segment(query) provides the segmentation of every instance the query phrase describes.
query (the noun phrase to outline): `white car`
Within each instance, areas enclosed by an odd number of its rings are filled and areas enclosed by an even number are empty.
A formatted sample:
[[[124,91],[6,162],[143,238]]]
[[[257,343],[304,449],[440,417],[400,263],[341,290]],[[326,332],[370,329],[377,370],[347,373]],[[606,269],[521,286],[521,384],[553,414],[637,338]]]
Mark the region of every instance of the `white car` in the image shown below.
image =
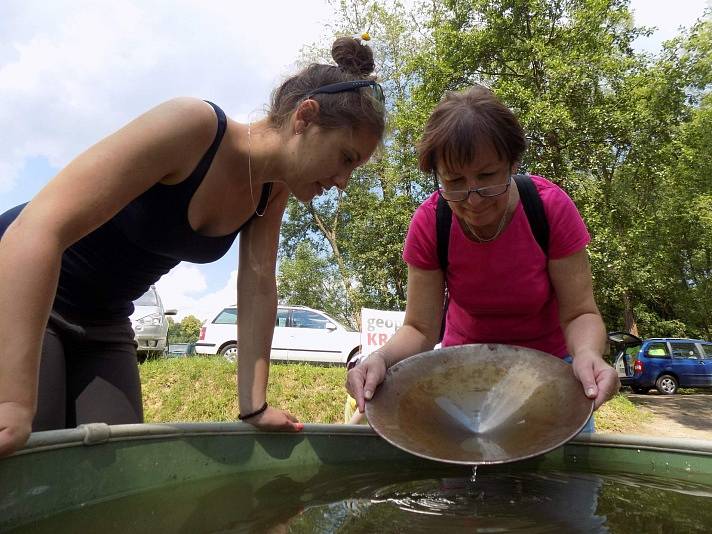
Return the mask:
[[[270,357],[277,360],[329,362],[345,364],[360,352],[360,334],[345,327],[321,311],[299,306],[283,306],[278,306]],[[228,306],[218,313],[212,321],[205,324],[201,329],[199,340],[195,343],[195,352],[202,354],[220,354],[233,363],[237,358],[237,306]]]

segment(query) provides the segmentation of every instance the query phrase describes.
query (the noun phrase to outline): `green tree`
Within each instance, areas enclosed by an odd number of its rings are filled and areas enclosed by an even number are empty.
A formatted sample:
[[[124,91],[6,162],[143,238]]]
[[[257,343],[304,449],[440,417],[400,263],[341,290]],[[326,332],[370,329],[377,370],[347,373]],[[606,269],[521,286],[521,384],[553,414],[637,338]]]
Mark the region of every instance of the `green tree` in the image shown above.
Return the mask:
[[[334,304],[344,301],[343,286],[339,281],[334,268],[326,258],[319,256],[310,241],[305,240],[298,243],[293,258],[283,258],[280,262],[278,273],[278,292],[280,301],[286,304],[301,305],[323,310],[337,318],[349,322],[351,318],[343,314],[344,309]]]
[[[339,300],[331,306],[340,310],[339,317],[348,317],[351,324],[358,324],[360,308],[365,305],[390,309],[402,309],[405,302],[406,267],[401,258],[402,244],[409,220],[419,200],[413,193],[422,177],[414,170],[414,129],[403,128],[397,118],[412,86],[411,74],[406,68],[416,46],[418,37],[411,15],[400,2],[353,1],[335,3],[336,19],[331,29],[335,35],[352,34],[357,31],[368,30],[375,37],[371,43],[384,87],[390,112],[389,135],[382,150],[367,164],[354,173],[346,193],[333,191],[305,205],[291,200],[283,227],[280,259],[293,258],[299,242],[309,240],[316,255],[327,259],[334,268],[334,281],[342,290],[331,294]],[[327,54],[322,44],[306,51],[310,58],[323,60]]]
[[[360,306],[401,309],[405,301],[406,266],[401,258],[403,240],[414,208],[433,190],[432,178],[418,172],[414,149],[427,116],[445,91],[461,89],[474,83],[486,83],[518,114],[530,141],[522,169],[545,176],[563,187],[575,199],[593,237],[589,248],[597,300],[609,328],[623,328],[645,334],[709,335],[709,283],[710,187],[709,99],[711,45],[709,18],[667,43],[659,54],[635,54],[631,43],[649,30],[633,26],[628,0],[428,0],[406,7],[397,1],[343,0],[335,3],[334,34],[349,34],[366,29],[374,36],[373,46],[389,102],[389,132],[382,152],[354,175],[346,193],[333,192],[307,205],[290,202],[280,250],[280,261],[295,260],[299,242],[309,241],[313,257],[325,261],[319,272],[329,272],[333,286],[341,289],[328,295],[342,316],[356,319]],[[312,59],[326,55],[319,43],[305,53]],[[294,269],[293,279],[314,277],[314,270]]]
[[[166,317],[168,327],[167,340],[168,344],[177,342],[177,339],[180,335],[180,324],[175,322],[173,318],[169,316],[170,317]]]
[[[687,326],[674,309],[675,293],[682,289],[681,276],[670,276],[668,266],[685,255],[672,249],[677,221],[661,220],[667,197],[664,176],[677,157],[670,149],[680,126],[691,117],[691,107],[708,86],[709,40],[708,23],[701,22],[689,33],[668,44],[658,57],[633,53],[631,41],[648,30],[633,27],[627,0],[448,0],[432,3],[430,24],[435,44],[421,52],[414,63],[423,81],[413,92],[416,101],[432,107],[444,91],[458,89],[476,82],[487,84],[517,113],[529,137],[529,149],[522,164],[525,169],[545,176],[565,188],[578,203],[593,237],[590,250],[597,299],[608,324],[637,332],[636,314],[645,318],[645,331],[685,331]]]
[[[694,336],[709,335],[709,320],[700,308],[699,291],[709,283],[709,270],[703,269],[705,255],[704,224],[693,206],[700,206],[705,195],[712,191],[704,162],[710,160],[710,147],[698,142],[704,135],[705,106],[699,107],[712,82],[710,71],[710,20],[702,20],[665,45],[663,51],[643,70],[628,78],[619,91],[623,113],[629,117],[625,129],[628,145],[611,181],[603,181],[604,191],[614,201],[604,229],[609,239],[598,244],[598,251],[607,254],[606,261],[596,265],[602,279],[601,292],[611,297],[608,302],[610,324],[622,325],[616,318],[625,317],[625,328],[636,318],[641,334],[646,336],[661,335]],[[589,213],[595,209],[595,203],[589,206]]]
[[[188,315],[182,319],[178,324],[170,317],[166,318],[169,326],[168,331],[168,343],[189,343],[196,342],[199,336],[202,323],[199,319],[192,315]]]

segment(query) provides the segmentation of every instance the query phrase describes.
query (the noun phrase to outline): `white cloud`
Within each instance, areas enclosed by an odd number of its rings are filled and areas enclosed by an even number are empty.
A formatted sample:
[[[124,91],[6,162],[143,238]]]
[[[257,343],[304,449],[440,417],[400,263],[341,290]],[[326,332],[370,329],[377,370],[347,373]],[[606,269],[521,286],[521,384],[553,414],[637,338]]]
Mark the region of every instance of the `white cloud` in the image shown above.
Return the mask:
[[[0,195],[21,186],[16,179],[30,157],[41,157],[60,169],[81,151],[143,111],[172,96],[189,95],[213,100],[239,121],[264,108],[273,86],[292,71],[302,45],[325,37],[324,23],[334,9],[324,0],[238,2],[234,0],[124,0],[117,2],[89,0],[4,0],[0,2],[0,120]],[[190,313],[205,320],[225,305],[236,301],[236,274],[233,270],[221,289],[201,297],[208,285],[199,266],[181,264],[156,284],[167,308],[178,308],[178,319]],[[703,12],[703,0],[685,0],[672,9],[662,0],[633,0],[637,24],[657,25],[670,32],[682,24],[688,25]]]
[[[152,106],[174,96],[189,95],[213,100],[237,120],[258,116],[267,104],[272,87],[293,71],[301,46],[324,37],[324,24],[333,10],[324,0],[238,2],[233,0],[125,0],[118,2],[87,0],[3,0],[0,4],[0,130],[0,195],[16,188],[21,196],[23,185],[16,179],[31,157],[45,158],[59,169],[86,148]],[[182,263],[156,284],[167,308],[178,308],[177,320],[190,313],[205,320],[223,306],[236,301],[236,271],[226,276],[233,266],[210,271],[227,277],[222,289],[200,296],[209,287],[200,266]]]
[[[158,281],[156,287],[166,309],[175,308],[178,312],[174,320],[179,321],[187,315],[193,315],[201,320],[212,319],[220,309],[230,304],[234,304],[236,300],[236,290],[237,270],[231,272],[225,285],[220,289],[214,292],[198,296],[191,296],[191,294],[200,294],[208,287],[204,276],[197,266],[185,263],[181,263]]]
[[[320,0],[293,2],[271,0],[249,3],[225,0],[206,2],[195,0],[154,1],[124,0],[120,2],[19,0],[0,2],[0,102],[0,130],[9,142],[0,143],[0,162],[4,163],[0,177],[0,191],[17,186],[16,177],[26,159],[35,156],[45,157],[55,166],[62,167],[75,155],[143,111],[173,96],[188,95],[212,99],[239,120],[264,107],[273,85],[290,72],[302,45],[320,36],[322,19],[329,16],[330,8]]]
[[[635,44],[637,48],[653,52],[659,50],[662,43],[676,36],[680,27],[690,27],[698,18],[702,17],[705,7],[712,7],[710,0],[687,0],[675,3],[672,9],[669,0],[631,0],[630,8],[633,13],[634,21],[637,26],[646,26],[655,28],[652,36],[639,38]]]

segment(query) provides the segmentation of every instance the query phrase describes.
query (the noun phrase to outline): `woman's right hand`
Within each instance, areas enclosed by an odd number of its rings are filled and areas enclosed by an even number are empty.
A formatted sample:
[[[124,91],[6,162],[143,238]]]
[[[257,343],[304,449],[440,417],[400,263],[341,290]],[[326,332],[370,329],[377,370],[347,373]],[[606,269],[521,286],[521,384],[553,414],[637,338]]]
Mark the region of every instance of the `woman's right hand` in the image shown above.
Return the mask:
[[[0,402],[0,457],[6,456],[21,448],[27,441],[31,432],[33,416],[32,410],[16,402]]]
[[[376,388],[382,383],[385,378],[387,368],[386,363],[382,355],[377,351],[371,354],[350,370],[348,372],[345,385],[348,392],[356,401],[358,409],[362,414],[365,410],[365,401],[372,398]]]

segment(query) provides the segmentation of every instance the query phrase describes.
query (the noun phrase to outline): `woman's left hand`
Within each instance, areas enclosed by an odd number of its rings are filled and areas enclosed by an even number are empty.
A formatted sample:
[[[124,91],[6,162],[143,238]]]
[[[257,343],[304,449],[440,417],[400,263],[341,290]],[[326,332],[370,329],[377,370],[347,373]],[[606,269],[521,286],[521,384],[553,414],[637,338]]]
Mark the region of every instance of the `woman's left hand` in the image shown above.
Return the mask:
[[[595,399],[594,406],[594,410],[598,409],[602,404],[613,397],[620,390],[620,383],[617,372],[607,363],[603,360],[602,356],[594,353],[584,353],[575,355],[572,365],[574,374],[581,383],[588,398]]]
[[[261,430],[274,431],[298,432],[302,430],[304,425],[297,420],[297,418],[285,410],[272,407],[268,407],[265,411],[254,417],[245,420],[244,422],[251,424]]]

